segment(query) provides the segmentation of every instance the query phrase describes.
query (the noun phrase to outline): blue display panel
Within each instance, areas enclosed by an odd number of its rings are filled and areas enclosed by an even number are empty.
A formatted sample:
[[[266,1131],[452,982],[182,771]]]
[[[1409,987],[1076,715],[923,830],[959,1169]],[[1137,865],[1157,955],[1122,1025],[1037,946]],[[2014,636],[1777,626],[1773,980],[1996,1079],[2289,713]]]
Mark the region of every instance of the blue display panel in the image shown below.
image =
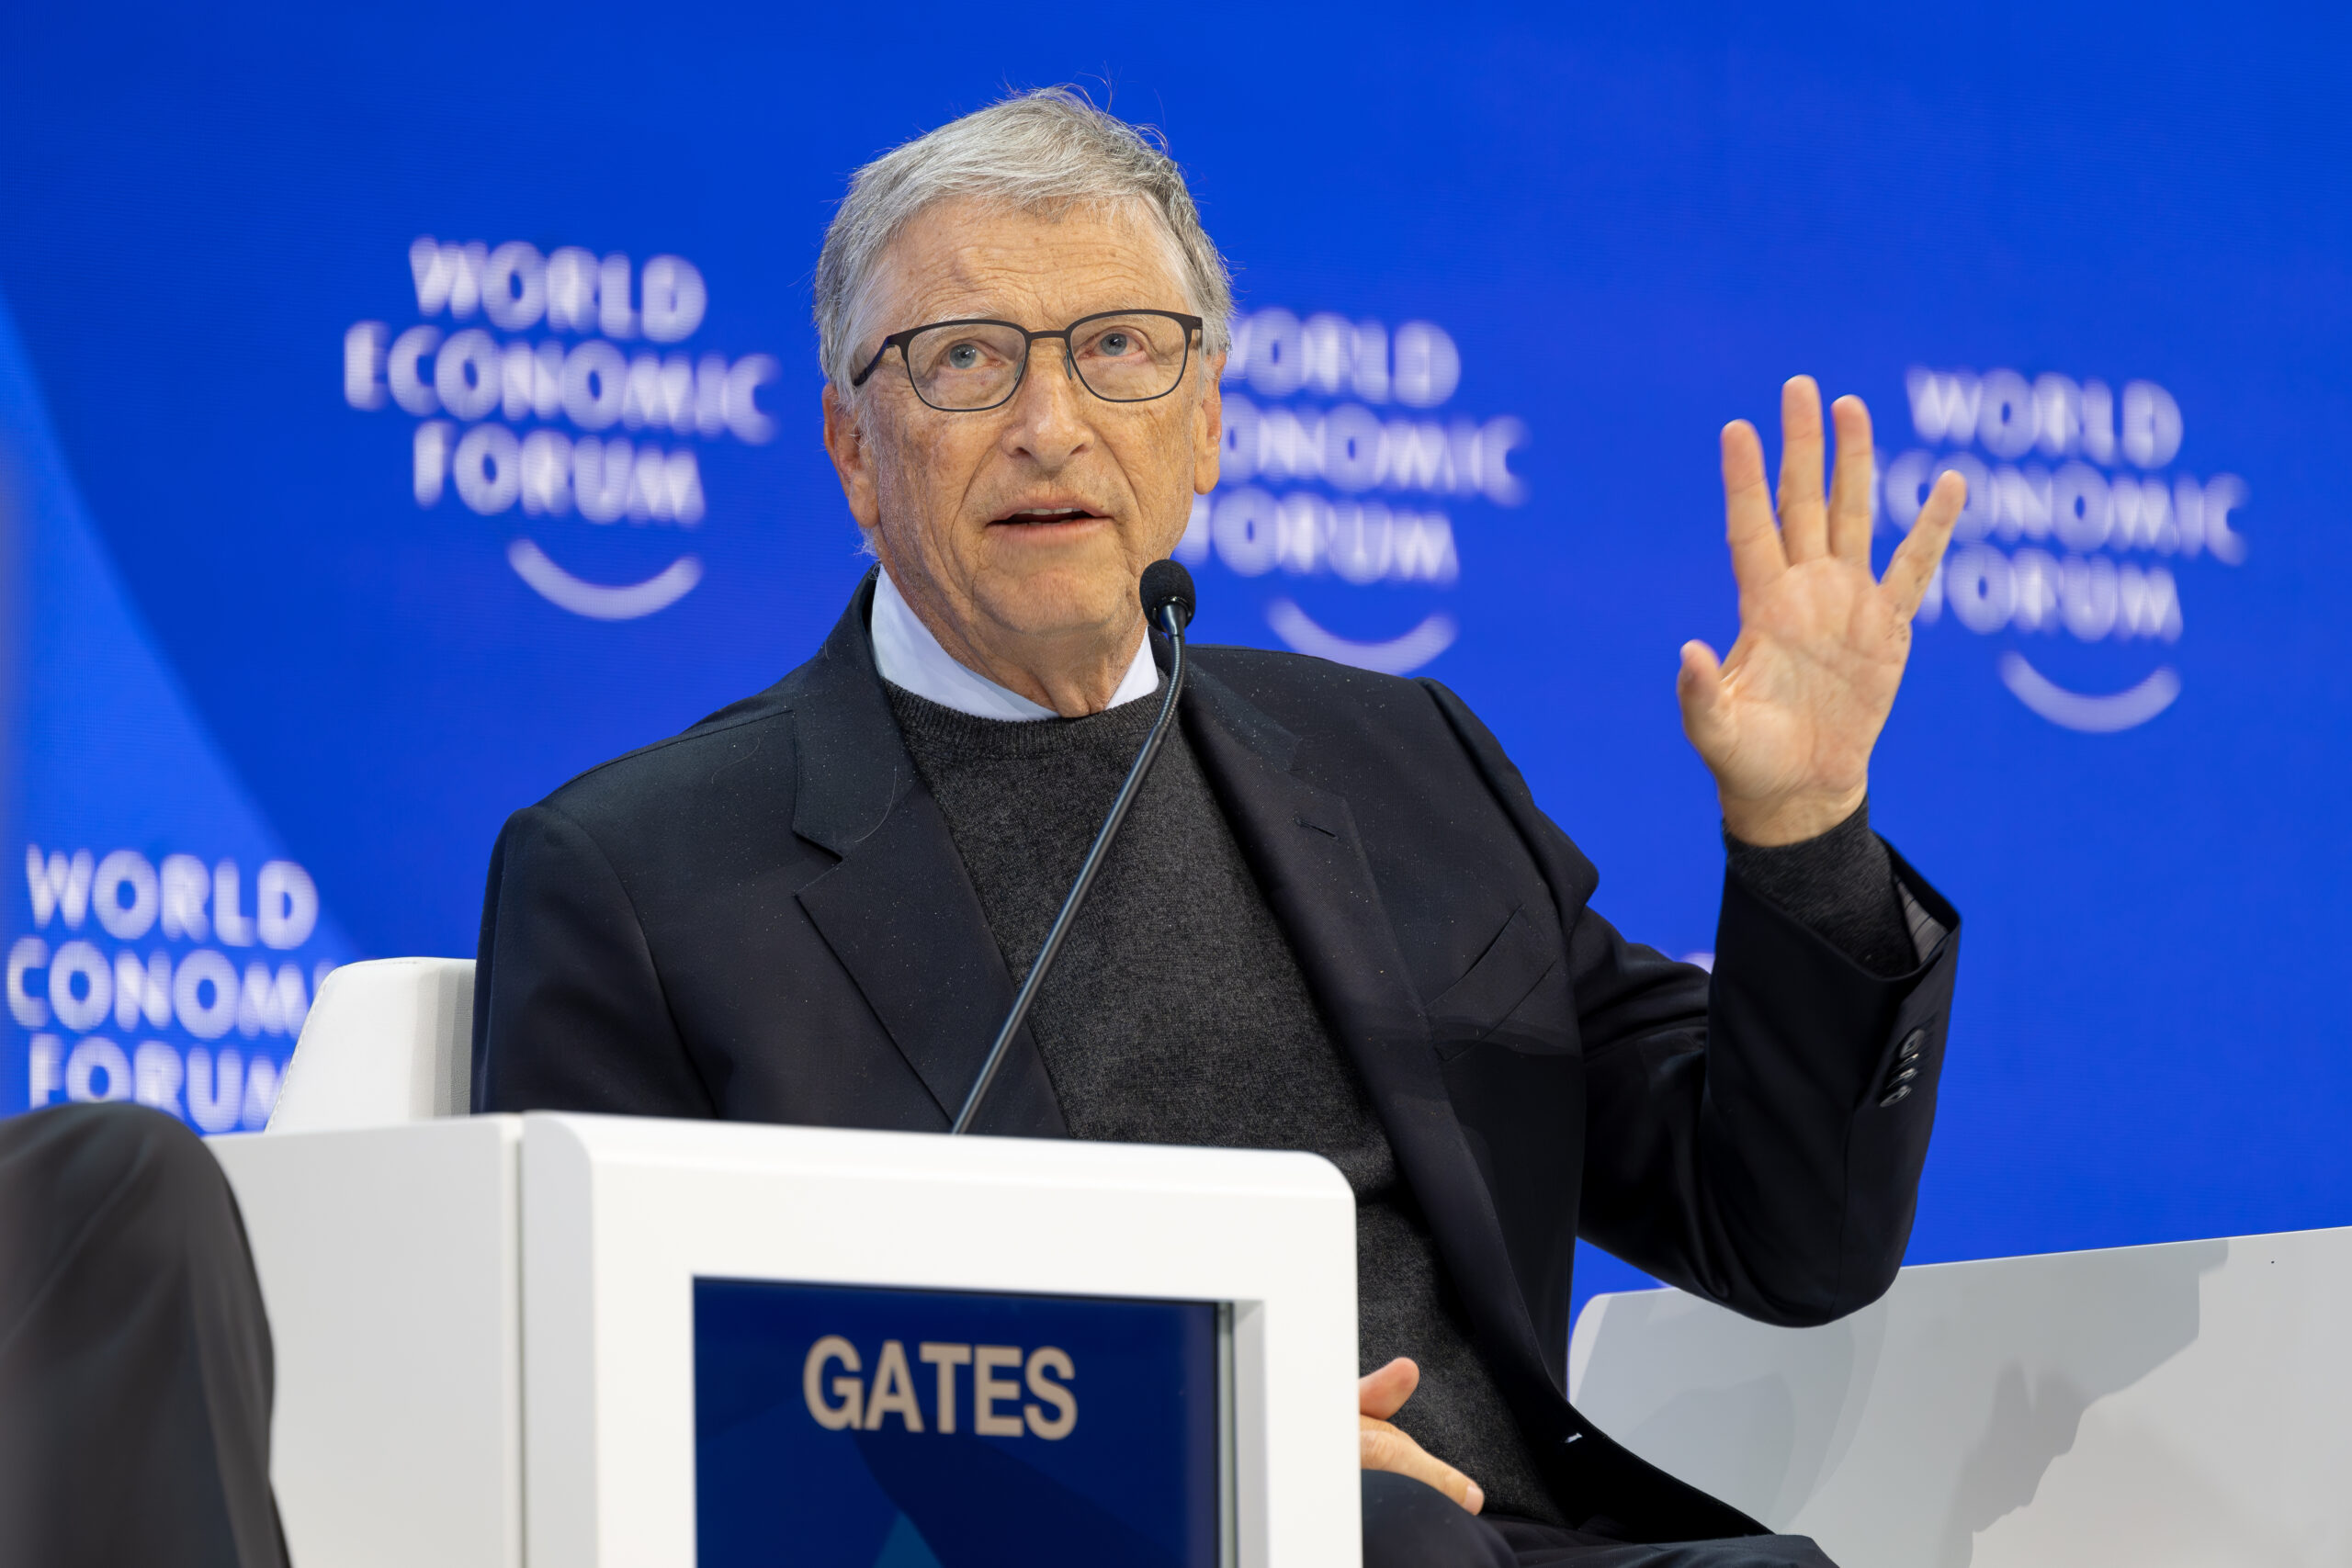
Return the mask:
[[[1868,399],[1878,423],[1882,558],[1935,470],[1958,467],[1974,492],[1872,772],[1874,821],[1965,915],[1964,956],[1913,1261],[2352,1223],[2352,1063],[2332,944],[2351,921],[2352,663],[2336,652],[2352,557],[2335,457],[2352,422],[2352,120],[2341,113],[2344,17],[2241,8],[1593,11],[906,6],[869,13],[413,5],[398,20],[231,2],[195,13],[130,5],[36,8],[0,52],[1,502],[6,644],[0,947],[15,966],[0,1036],[0,1108],[131,1092],[218,1122],[259,1113],[322,966],[360,956],[471,952],[488,849],[507,811],[775,680],[817,647],[865,564],[819,439],[807,278],[848,173],[886,147],[1018,85],[1071,80],[1170,135],[1240,292],[1224,475],[1180,547],[1201,585],[1200,638],[1297,649],[1447,682],[1486,718],[1603,876],[1595,907],[1632,936],[1679,955],[1711,951],[1722,865],[1712,784],[1680,736],[1672,687],[1680,641],[1734,635],[1714,434],[1734,415],[1773,426],[1780,380],[1799,370]],[[268,865],[298,867],[318,907],[302,942],[271,946],[254,897]],[[289,941],[301,885],[277,870],[272,932]],[[1588,1255],[1577,1290],[1627,1275]]]
[[[1227,1419],[1217,1307],[1209,1303],[910,1291],[698,1278],[694,1284],[698,1562],[707,1568],[790,1562],[810,1568],[1074,1568],[1115,1562],[1143,1568],[1216,1568],[1224,1559],[1222,1427]]]

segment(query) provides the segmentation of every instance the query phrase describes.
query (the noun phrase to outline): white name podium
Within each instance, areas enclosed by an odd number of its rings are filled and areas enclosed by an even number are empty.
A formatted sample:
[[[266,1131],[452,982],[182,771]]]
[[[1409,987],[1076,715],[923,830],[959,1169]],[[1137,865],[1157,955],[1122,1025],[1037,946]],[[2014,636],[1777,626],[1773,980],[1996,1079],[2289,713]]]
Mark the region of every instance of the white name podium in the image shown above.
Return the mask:
[[[277,1342],[276,1479],[294,1561],[313,1563],[632,1567],[696,1562],[695,1281],[768,1281],[1043,1298],[1210,1303],[1217,1313],[1219,1561],[1251,1566],[1356,1562],[1354,1214],[1346,1184],[1325,1161],[1292,1155],[535,1114],[336,1132],[251,1134],[213,1143],[243,1205]],[[1010,1365],[1001,1412],[978,1413],[973,1370],[964,1366],[965,1421],[1056,1423]],[[915,1365],[913,1430],[939,1430],[932,1366]],[[808,1374],[828,1414],[852,1366],[837,1357]],[[1080,1424],[1094,1415],[1083,1359],[1067,1382]],[[797,1377],[811,1343],[780,1345]]]
[[[1204,1515],[1171,1561],[1263,1568],[1358,1563],[1354,1204],[1337,1169],[1313,1156],[549,1114],[420,1120],[250,1134],[211,1140],[243,1207],[276,1343],[273,1477],[294,1562],[346,1568],[635,1568],[712,1561],[697,1522],[750,1517],[808,1476],[763,1458],[850,1438],[886,1480],[932,1462],[939,1443],[981,1441],[1051,1501],[1086,1479],[1123,1485],[1102,1435],[1126,1429],[1147,1450],[1174,1425],[1199,1438],[1186,1476]],[[366,1118],[363,1109],[319,1113],[322,1075],[355,1039],[381,1067],[383,1042],[332,1034],[388,964],[333,976],[298,1052],[281,1107],[298,1125]],[[939,1562],[921,1538],[959,1527],[954,1509],[1001,1505],[1001,1479],[902,1518],[869,1562],[893,1568]],[[698,1478],[698,1348],[705,1401],[748,1403],[722,1479]],[[414,1110],[448,1109],[456,1091],[447,1066],[402,1058],[387,1081],[417,1086]],[[1195,1376],[1165,1412],[1149,1347],[1182,1341]],[[412,1010],[444,1042],[462,1007]],[[753,1384],[789,1391],[763,1415]],[[784,1532],[768,1555],[803,1561]],[[1114,1538],[1134,1520],[1095,1517]]]

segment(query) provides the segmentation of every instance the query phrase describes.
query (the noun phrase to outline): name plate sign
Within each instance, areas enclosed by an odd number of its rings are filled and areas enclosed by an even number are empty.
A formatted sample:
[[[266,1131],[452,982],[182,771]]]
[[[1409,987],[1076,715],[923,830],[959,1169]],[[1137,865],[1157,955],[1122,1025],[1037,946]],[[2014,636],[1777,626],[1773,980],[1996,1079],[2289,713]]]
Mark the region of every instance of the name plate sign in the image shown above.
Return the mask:
[[[1074,1568],[1116,1562],[1135,1568],[1217,1568],[1225,1556],[1227,1374],[1216,1303],[882,1289],[698,1278],[694,1286],[695,1474],[698,1562],[706,1568],[789,1562],[808,1568]]]

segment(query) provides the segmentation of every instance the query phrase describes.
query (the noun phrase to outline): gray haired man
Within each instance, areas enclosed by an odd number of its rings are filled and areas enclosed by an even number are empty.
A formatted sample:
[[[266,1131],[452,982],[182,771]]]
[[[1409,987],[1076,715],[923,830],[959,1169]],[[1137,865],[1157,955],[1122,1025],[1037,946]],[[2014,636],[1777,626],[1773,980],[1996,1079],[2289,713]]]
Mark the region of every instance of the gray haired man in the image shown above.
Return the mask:
[[[1783,393],[1784,458],[1775,498],[1754,429],[1726,426],[1720,457],[1743,628],[1727,658],[1687,643],[1679,684],[1685,730],[1716,779],[1730,858],[1713,977],[1624,941],[1588,906],[1597,877],[1473,714],[1445,688],[1254,649],[1198,649],[1178,728],[1001,1075],[988,1132],[1316,1151],[1334,1161],[1358,1195],[1364,1557],[1373,1564],[1799,1564],[1821,1554],[1645,1466],[1581,1418],[1564,1394],[1569,1268],[1579,1234],[1682,1287],[1776,1323],[1826,1322],[1883,1292],[1903,1255],[1931,1123],[1959,919],[1867,826],[1867,764],[1907,660],[1909,622],[1962,503],[1956,479],[1937,489],[1882,581],[1870,570],[1871,429],[1859,400],[1838,400],[1830,483],[1818,393],[1800,377]],[[593,771],[510,819],[491,864],[476,998],[476,1109],[567,1109],[920,1130],[944,1128],[1135,749],[1162,677],[1135,589],[1217,480],[1231,288],[1177,167],[1159,145],[1069,91],[1021,95],[907,143],[856,174],[816,275],[826,446],[877,565],[810,661],[682,735]]]

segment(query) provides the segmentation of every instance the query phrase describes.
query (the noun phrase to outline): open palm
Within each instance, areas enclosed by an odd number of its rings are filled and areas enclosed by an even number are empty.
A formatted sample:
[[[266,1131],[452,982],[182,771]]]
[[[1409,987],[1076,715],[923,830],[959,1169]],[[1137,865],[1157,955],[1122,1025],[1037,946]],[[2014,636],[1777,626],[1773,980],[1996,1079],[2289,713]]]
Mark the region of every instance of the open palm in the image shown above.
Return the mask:
[[[1727,425],[1721,439],[1728,541],[1739,593],[1740,632],[1722,660],[1703,641],[1683,645],[1679,693],[1686,734],[1715,776],[1727,830],[1750,844],[1783,844],[1817,835],[1851,815],[1866,794],[1869,756],[1891,709],[1909,652],[1911,619],[1941,557],[1964,499],[1964,482],[1953,473],[1940,478],[1881,581],[1872,575],[1870,558],[1874,476],[1870,417],[1860,399],[1846,396],[1835,403],[1836,463],[1827,495],[1823,494],[1825,436],[1818,389],[1810,377],[1797,377],[1782,389],[1783,452],[1776,512],[1758,434],[1745,420]]]

